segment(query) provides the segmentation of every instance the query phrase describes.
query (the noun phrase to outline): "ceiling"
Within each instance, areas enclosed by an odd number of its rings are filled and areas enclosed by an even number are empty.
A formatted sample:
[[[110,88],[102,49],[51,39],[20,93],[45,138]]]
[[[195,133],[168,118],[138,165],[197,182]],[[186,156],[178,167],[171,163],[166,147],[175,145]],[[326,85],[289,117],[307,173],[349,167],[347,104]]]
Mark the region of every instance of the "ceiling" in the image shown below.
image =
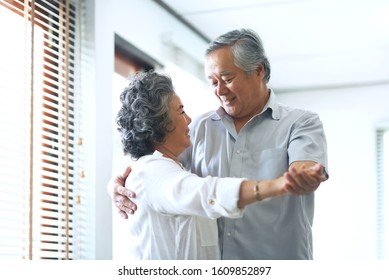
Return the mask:
[[[161,0],[181,17],[209,39],[213,39],[227,31],[243,27],[251,28],[258,32],[270,52],[274,55],[302,54],[341,50],[356,46],[364,47],[389,47],[389,0],[199,0],[193,1],[171,0]]]
[[[375,53],[372,59],[377,60],[376,64],[385,61],[389,62],[389,0],[197,0],[193,1],[171,0],[159,0],[159,2],[171,9],[181,18],[188,23],[202,35],[210,40],[226,32],[235,29],[245,27],[253,29],[258,32],[262,39],[271,63],[300,60],[309,57],[311,61],[325,59],[331,56],[336,61],[342,60],[351,53],[355,54],[353,58],[349,57],[343,62],[358,60],[361,55]],[[383,75],[369,79],[389,79]],[[389,72],[389,68],[383,68]]]

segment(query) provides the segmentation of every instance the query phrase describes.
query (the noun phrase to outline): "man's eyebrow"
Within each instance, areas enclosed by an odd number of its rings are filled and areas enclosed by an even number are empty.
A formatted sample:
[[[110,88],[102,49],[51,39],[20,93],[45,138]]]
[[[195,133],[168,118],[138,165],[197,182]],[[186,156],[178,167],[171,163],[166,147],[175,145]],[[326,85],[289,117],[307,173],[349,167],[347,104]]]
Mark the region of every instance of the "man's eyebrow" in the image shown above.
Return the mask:
[[[180,110],[184,108],[184,105],[180,104],[177,110]]]
[[[225,76],[233,74],[233,72],[228,70],[222,72],[221,71],[220,76]]]
[[[219,76],[224,77],[222,76],[227,76],[233,74],[233,72],[229,70],[225,70],[227,71],[223,71],[219,73]],[[208,79],[212,79],[212,77],[210,76],[208,76]]]

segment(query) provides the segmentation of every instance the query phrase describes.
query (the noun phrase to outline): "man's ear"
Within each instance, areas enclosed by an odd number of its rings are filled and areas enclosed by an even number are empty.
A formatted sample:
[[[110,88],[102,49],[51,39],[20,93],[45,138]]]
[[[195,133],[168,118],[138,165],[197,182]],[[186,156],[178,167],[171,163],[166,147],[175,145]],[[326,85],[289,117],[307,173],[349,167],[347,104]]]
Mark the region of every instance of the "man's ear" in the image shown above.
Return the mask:
[[[259,64],[256,69],[256,72],[259,74],[263,69],[263,65],[261,64]]]
[[[256,72],[258,75],[262,75],[264,78],[264,73],[265,73],[264,69],[264,65],[263,64],[259,64],[256,69]]]

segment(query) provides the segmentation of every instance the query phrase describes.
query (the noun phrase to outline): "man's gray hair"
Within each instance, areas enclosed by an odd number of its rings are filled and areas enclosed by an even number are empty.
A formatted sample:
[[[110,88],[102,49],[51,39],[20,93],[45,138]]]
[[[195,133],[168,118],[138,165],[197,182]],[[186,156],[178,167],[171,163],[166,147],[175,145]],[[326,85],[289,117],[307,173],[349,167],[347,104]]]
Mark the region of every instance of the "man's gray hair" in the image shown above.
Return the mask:
[[[206,50],[206,54],[207,56],[214,51],[226,46],[230,46],[233,56],[235,65],[244,71],[249,74],[258,69],[258,67],[261,63],[264,67],[265,75],[266,82],[269,82],[270,78],[271,72],[270,64],[267,57],[261,40],[258,34],[254,31],[250,29],[238,29],[226,33],[220,36],[211,42]]]

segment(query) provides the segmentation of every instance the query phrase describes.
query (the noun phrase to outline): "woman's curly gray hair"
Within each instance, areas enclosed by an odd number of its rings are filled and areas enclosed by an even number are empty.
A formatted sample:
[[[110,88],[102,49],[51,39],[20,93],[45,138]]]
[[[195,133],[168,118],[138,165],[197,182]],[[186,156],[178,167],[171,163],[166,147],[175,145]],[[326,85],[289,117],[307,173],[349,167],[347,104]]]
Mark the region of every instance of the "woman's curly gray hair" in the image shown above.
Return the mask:
[[[135,160],[142,156],[153,153],[155,149],[155,144],[164,142],[167,132],[174,130],[171,126],[171,119],[169,115],[169,109],[172,98],[175,94],[171,78],[167,75],[151,71],[149,72],[139,72],[132,77],[129,84],[120,95],[121,107],[117,115],[116,120],[120,134],[124,154],[130,154]]]

